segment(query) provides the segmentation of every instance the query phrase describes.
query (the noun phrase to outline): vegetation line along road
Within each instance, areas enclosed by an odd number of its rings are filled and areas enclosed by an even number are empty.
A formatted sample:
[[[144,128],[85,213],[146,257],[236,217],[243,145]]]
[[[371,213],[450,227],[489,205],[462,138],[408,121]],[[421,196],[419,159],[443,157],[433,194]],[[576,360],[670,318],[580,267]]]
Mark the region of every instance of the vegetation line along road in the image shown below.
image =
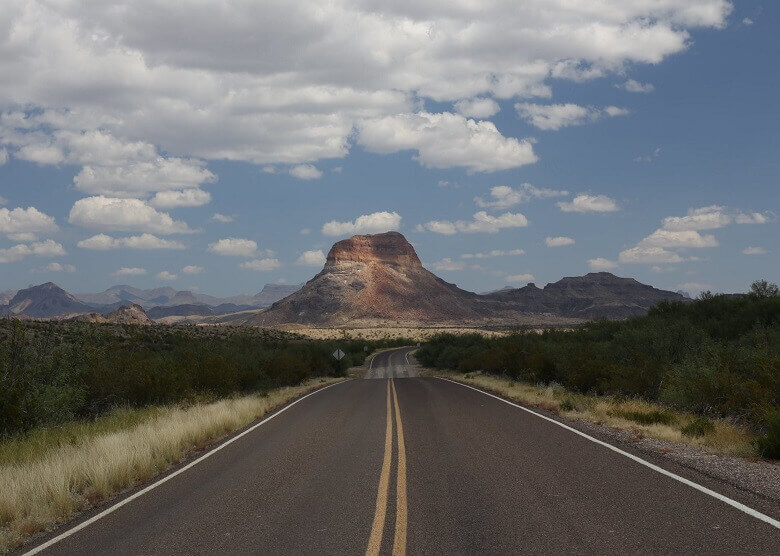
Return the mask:
[[[380,553],[386,518],[389,496],[390,475],[392,458],[393,422],[393,407],[394,409],[397,432],[398,455],[397,476],[395,529],[392,554],[400,556],[406,555],[407,518],[406,463],[405,445],[400,408],[393,379],[387,379],[386,411],[386,430],[383,463],[378,486],[376,506],[371,532],[366,552],[366,556],[375,556]]]
[[[419,349],[414,357],[426,367],[468,373],[483,373],[504,380],[529,385],[542,385],[555,393],[565,389],[573,395],[554,401],[555,410],[593,415],[610,425],[631,422],[643,426],[649,434],[662,433],[663,438],[701,445],[717,453],[780,459],[780,298],[774,285],[756,282],[747,296],[704,296],[690,303],[661,303],[650,310],[647,315],[618,322],[597,321],[571,331],[547,331],[537,334],[515,334],[500,338],[487,338],[477,335],[443,335],[432,338]]]
[[[179,469],[112,505],[85,521],[65,531],[53,538],[27,552],[25,556],[30,556],[41,552],[50,546],[85,528],[127,504],[179,475],[233,443],[240,439],[310,396],[344,381],[340,380],[333,380],[328,383],[324,382],[318,385],[310,384],[294,388],[286,388],[283,393],[278,399],[283,401],[273,407],[266,406],[265,414],[279,406],[297,397],[298,398],[261,421],[256,423],[242,432],[215,447]]]
[[[28,459],[0,465],[0,553],[10,550],[22,543],[29,535],[66,521],[75,513],[98,505],[121,491],[153,478],[189,456],[199,447],[203,447],[267,414],[292,400],[342,380],[335,378],[318,378],[297,386],[276,389],[263,396],[250,395],[182,408],[161,408],[139,423],[120,429],[72,439],[64,438],[42,453],[34,453]]]

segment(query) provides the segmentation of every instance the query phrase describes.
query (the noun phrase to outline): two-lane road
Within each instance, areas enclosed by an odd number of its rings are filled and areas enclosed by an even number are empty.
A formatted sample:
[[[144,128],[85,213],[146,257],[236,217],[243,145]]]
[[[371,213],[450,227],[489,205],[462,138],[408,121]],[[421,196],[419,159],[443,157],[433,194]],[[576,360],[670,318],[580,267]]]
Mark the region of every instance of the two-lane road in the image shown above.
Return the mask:
[[[779,528],[760,517],[780,518],[780,509],[762,507],[756,516],[708,493],[543,418],[462,385],[435,378],[407,378],[406,348],[377,354],[366,380],[351,380],[317,392],[183,472],[83,528],[46,547],[48,554],[320,554],[399,554],[625,553],[778,554],[780,542]],[[739,494],[711,480],[705,486],[733,501]],[[688,476],[699,486],[707,478]]]
[[[417,376],[413,366],[410,365],[409,355],[418,348],[409,347],[382,351],[376,354],[371,360],[365,378],[370,379],[409,378]]]

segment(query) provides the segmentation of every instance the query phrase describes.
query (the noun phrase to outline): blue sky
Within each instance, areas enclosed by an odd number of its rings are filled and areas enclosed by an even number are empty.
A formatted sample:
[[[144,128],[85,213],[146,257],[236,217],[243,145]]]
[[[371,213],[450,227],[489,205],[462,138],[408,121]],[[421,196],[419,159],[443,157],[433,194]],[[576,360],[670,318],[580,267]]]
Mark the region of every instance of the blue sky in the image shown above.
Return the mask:
[[[576,10],[557,2],[531,2],[519,9],[511,2],[486,2],[478,15],[457,2],[405,3],[382,13],[376,2],[337,3],[320,13],[306,3],[227,4],[217,15],[202,4],[148,2],[86,10],[80,3],[13,2],[0,18],[0,71],[11,78],[0,85],[0,290],[51,280],[74,292],[96,291],[121,282],[143,287],[166,285],[220,295],[255,292],[268,282],[301,283],[317,273],[332,242],[352,234],[398,229],[413,243],[427,268],[473,292],[550,281],[595,270],[607,270],[667,289],[744,291],[755,278],[780,279],[778,244],[780,81],[780,13],[774,3],[664,0],[652,11],[642,2],[611,2]],[[172,35],[154,23],[173,17],[186,32]]]

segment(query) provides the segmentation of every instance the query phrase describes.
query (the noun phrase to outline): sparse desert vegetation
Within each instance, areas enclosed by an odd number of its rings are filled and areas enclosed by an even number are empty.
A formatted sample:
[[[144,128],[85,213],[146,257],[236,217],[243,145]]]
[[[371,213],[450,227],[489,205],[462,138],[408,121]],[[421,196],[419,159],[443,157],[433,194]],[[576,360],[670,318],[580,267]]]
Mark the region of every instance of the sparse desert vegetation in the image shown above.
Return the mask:
[[[293,334],[257,328],[111,325],[77,322],[41,322],[0,319],[0,438],[8,438],[42,426],[56,425],[75,420],[88,420],[105,414],[117,407],[139,407],[208,401],[240,393],[254,393],[297,384],[309,378],[340,375],[350,366],[361,364],[369,350],[403,343],[398,341],[337,340],[312,341]],[[330,356],[337,346],[347,354],[340,364]]]
[[[28,436],[6,441],[0,444],[0,553],[17,547],[28,536],[67,519],[76,512],[96,505],[120,491],[152,478],[199,449],[227,434],[243,427],[272,410],[295,398],[341,379],[329,377],[310,380],[298,386],[276,389],[264,395],[248,395],[206,403],[196,403],[186,406],[170,406],[131,410],[120,409],[90,422],[69,424],[62,427],[41,429]]]
[[[437,374],[492,392],[525,405],[557,413],[568,418],[580,419],[632,432],[637,435],[694,445],[713,453],[747,457],[755,455],[755,444],[761,437],[753,430],[730,419],[702,417],[688,412],[678,411],[642,399],[579,393],[567,389],[556,383],[534,385],[480,372],[463,373],[440,371]]]
[[[501,338],[487,338],[477,335],[443,335],[432,339],[417,352],[416,357],[425,366],[469,373],[477,371],[523,383],[533,390],[533,385],[559,385],[574,394],[553,399],[553,409],[575,413],[581,410],[594,413],[603,423],[616,418],[638,426],[653,427],[662,435],[682,436],[723,452],[744,454],[748,451],[766,458],[780,459],[780,297],[770,283],[756,282],[750,294],[742,296],[714,296],[706,293],[693,303],[661,303],[644,316],[620,322],[595,322],[573,332],[547,331],[541,334],[517,334]],[[594,405],[575,395],[610,396],[606,406]],[[734,423],[726,434],[725,422]],[[645,406],[634,408],[628,402]],[[715,423],[715,431],[706,422]]]
[[[0,542],[0,552],[18,545],[24,538],[104,500],[122,490],[149,479],[216,439],[244,426],[278,406],[306,392],[341,379],[350,366],[361,364],[370,351],[401,342],[354,340],[311,341],[290,333],[252,328],[143,326],[73,322],[43,322],[0,319]],[[347,354],[339,364],[330,354],[338,347]]]

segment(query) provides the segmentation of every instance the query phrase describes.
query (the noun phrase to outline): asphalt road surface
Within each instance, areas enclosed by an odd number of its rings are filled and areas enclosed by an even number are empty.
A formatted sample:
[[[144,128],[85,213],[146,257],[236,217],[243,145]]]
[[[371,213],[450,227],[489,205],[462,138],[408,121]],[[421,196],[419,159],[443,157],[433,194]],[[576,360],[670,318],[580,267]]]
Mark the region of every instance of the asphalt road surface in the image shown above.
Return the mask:
[[[780,509],[720,482],[656,461],[652,462],[715,492],[709,494],[545,419],[464,386],[436,378],[401,378],[411,373],[405,366],[408,348],[377,354],[369,374],[374,380],[350,380],[312,394],[220,450],[110,513],[85,515],[81,520],[102,516],[74,532],[75,522],[38,542],[56,540],[44,549],[45,554],[480,554],[622,554],[645,553],[672,554],[779,554],[780,530],[760,517],[780,518]],[[717,493],[750,507],[739,509],[712,495]]]
[[[367,373],[365,378],[370,379],[408,378],[417,376],[413,365],[410,365],[409,355],[417,348],[402,348],[379,352],[371,359]]]

